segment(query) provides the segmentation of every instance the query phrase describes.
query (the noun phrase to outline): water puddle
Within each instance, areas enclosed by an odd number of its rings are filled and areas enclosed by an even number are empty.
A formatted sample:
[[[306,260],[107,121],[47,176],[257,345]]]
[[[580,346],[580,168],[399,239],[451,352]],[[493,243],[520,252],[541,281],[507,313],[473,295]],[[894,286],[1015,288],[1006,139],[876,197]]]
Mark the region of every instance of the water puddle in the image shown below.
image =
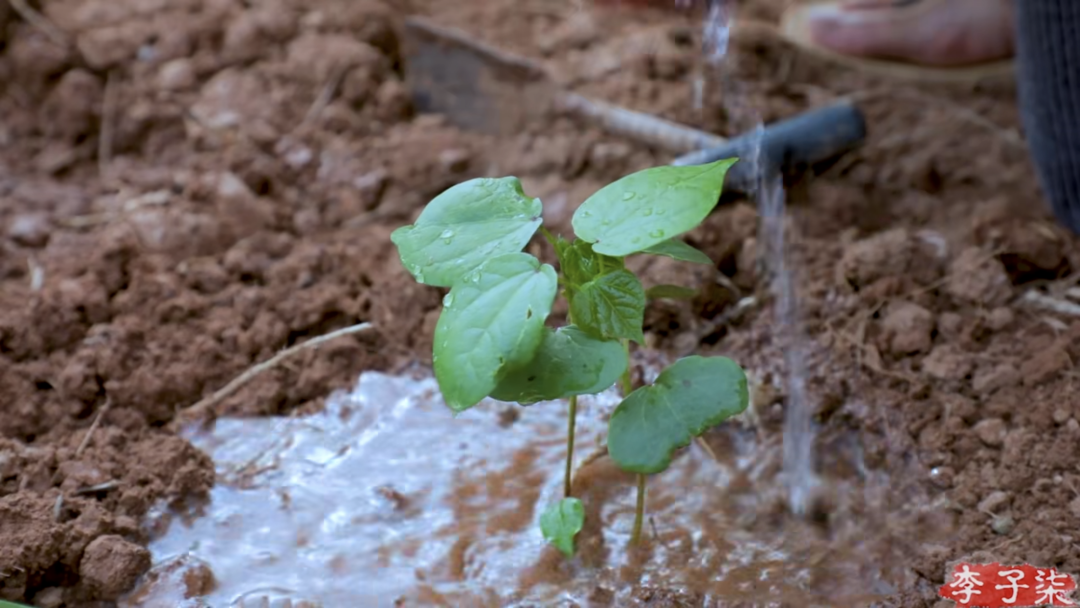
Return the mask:
[[[213,430],[187,434],[190,440],[213,457],[220,477],[209,502],[193,517],[160,516],[160,536],[151,545],[155,567],[124,605],[129,607],[320,606],[637,606],[668,593],[693,606],[720,606],[733,601],[809,606],[868,605],[868,594],[892,591],[881,575],[882,564],[868,564],[861,533],[839,537],[790,518],[767,489],[772,475],[754,429],[736,421],[710,438],[718,463],[694,443],[677,457],[669,470],[650,479],[646,541],[637,549],[628,548],[634,508],[633,477],[623,474],[601,451],[607,416],[620,399],[613,391],[579,402],[576,492],[586,505],[588,521],[578,540],[578,555],[571,561],[544,544],[538,528],[539,513],[561,497],[566,405],[547,402],[524,408],[489,401],[455,418],[440,400],[435,382],[366,372],[353,392],[332,396],[324,412],[304,418],[222,419]]]

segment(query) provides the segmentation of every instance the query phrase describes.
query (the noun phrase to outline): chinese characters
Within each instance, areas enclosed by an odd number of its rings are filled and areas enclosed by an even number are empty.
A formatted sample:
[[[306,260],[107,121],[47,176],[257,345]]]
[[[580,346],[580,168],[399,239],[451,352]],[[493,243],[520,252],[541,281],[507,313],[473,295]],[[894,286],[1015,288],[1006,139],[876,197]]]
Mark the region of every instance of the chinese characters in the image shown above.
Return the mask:
[[[959,563],[955,566],[949,581],[939,589],[939,596],[956,602],[957,606],[987,608],[1051,606],[1078,606],[1069,596],[1078,587],[1072,576],[1060,573],[1052,568],[1039,568],[1028,565],[1016,566],[1004,566],[998,563],[988,564]]]

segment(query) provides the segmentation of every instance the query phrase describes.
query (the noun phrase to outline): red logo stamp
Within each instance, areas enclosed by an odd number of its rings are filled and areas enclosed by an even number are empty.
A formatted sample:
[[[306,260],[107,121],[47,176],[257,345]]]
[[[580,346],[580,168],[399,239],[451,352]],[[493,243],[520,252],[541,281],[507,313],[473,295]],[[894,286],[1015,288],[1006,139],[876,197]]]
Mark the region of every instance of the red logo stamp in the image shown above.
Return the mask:
[[[1058,573],[1054,568],[1039,568],[1028,565],[1004,566],[998,563],[986,564],[973,564],[961,562],[955,566],[950,581],[939,588],[939,597],[955,601],[957,606],[976,608],[1031,608],[1047,606],[1077,606],[1069,597],[1078,585],[1071,575]]]

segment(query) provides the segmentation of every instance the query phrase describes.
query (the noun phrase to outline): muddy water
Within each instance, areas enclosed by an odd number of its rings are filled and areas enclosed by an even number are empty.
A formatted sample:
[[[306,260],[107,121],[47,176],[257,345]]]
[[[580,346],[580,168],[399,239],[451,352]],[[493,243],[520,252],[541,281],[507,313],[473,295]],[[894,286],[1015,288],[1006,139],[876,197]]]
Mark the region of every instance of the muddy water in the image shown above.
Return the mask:
[[[164,534],[150,545],[157,566],[127,606],[285,606],[387,606],[635,606],[664,595],[687,603],[647,605],[721,606],[734,600],[802,606],[868,605],[867,592],[892,590],[860,550],[859,533],[838,539],[784,515],[769,480],[775,446],[760,446],[754,429],[738,422],[709,441],[721,463],[695,444],[678,456],[668,472],[649,478],[647,540],[637,549],[628,548],[633,512],[632,479],[617,470],[601,451],[605,417],[619,401],[614,392],[580,400],[577,447],[581,458],[574,486],[586,505],[588,521],[579,539],[577,558],[568,561],[542,541],[537,522],[542,508],[560,498],[565,420],[563,404],[546,403],[524,408],[489,402],[455,418],[440,401],[433,379],[417,380],[372,373],[363,375],[353,392],[332,397],[325,412],[308,418],[220,420],[212,431],[188,436],[215,459],[220,479],[200,517],[161,525]],[[199,600],[183,597],[208,579],[210,570],[217,585]]]

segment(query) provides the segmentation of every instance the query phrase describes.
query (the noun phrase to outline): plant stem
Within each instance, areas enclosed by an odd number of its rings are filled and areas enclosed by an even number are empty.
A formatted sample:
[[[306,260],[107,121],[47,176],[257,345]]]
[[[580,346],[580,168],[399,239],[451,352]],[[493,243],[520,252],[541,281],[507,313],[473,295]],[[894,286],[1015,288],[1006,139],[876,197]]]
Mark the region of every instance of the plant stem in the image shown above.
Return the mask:
[[[637,474],[637,497],[635,518],[631,541],[633,544],[637,544],[640,540],[643,521],[646,487],[646,475],[642,474]]]
[[[569,414],[567,440],[567,451],[564,480],[564,495],[568,498],[572,496],[572,468],[574,444],[577,404],[578,397],[574,395],[569,398]]]
[[[542,225],[541,225],[539,229],[541,233],[544,237],[550,244],[554,246],[557,240],[555,236]]]
[[[629,357],[629,339],[622,339],[622,345],[627,356],[628,364],[626,369],[623,373],[621,378],[622,392],[625,399],[633,390],[630,368],[631,369]]]

